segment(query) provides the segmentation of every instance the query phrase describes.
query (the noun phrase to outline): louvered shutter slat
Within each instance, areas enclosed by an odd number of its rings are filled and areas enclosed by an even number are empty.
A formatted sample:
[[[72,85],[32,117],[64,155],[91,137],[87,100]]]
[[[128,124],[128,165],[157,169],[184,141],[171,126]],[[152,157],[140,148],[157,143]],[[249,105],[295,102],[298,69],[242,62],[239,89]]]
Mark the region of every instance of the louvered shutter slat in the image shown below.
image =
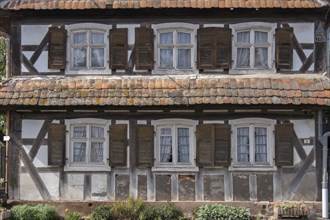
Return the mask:
[[[154,67],[154,47],[153,30],[150,28],[146,28],[140,27],[142,28],[136,28],[135,31],[135,61],[136,69],[139,70],[152,70]]]
[[[66,46],[67,32],[66,30],[61,28],[51,27],[49,30],[48,55],[48,68],[51,69],[65,69],[66,65]]]
[[[276,31],[276,68],[279,69],[292,69],[293,57],[293,28],[291,27],[285,27],[283,28],[277,28]]]
[[[48,164],[51,165],[64,165],[65,145],[65,136],[66,128],[64,124],[50,124],[48,127]]]
[[[128,32],[127,28],[121,28],[119,29],[111,29],[110,32],[110,69],[126,69],[127,65],[128,53]]]
[[[231,161],[230,153],[231,149],[231,140],[230,142],[231,136],[231,126],[227,124],[218,124],[216,125],[215,126],[215,165],[222,166],[229,166]]]
[[[220,69],[228,69],[231,67],[231,63],[232,57],[231,59],[232,54],[231,39],[232,34],[231,29],[227,28],[217,28],[216,35],[216,61],[215,68]]]
[[[154,127],[150,125],[138,125],[137,128],[137,165],[140,167],[151,167],[153,166],[154,158]]]
[[[109,144],[110,142],[109,151],[109,161],[111,166],[126,166],[127,164],[127,148],[128,144],[127,133],[127,125],[125,124],[116,124],[110,126],[110,133]]]
[[[213,166],[214,164],[214,125],[210,124],[203,124],[201,125],[197,125],[196,129],[197,143],[197,164],[202,167],[205,166]]]
[[[293,166],[293,149],[294,133],[294,129],[293,124],[289,123],[285,124],[279,124],[275,125],[275,162],[276,166]]]
[[[214,69],[215,67],[215,61],[214,48],[215,50],[214,37],[216,32],[216,28],[199,28],[197,32],[197,63],[198,69]]]

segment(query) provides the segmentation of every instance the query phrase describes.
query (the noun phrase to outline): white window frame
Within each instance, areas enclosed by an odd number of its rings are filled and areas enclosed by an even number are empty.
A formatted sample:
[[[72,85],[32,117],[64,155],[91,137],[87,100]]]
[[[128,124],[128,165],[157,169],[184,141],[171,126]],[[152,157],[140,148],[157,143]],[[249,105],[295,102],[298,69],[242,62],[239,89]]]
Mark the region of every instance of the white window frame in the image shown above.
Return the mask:
[[[197,33],[198,25],[187,23],[166,23],[164,24],[160,24],[151,26],[156,34],[154,52],[155,56],[157,60],[156,61],[155,70],[153,70],[153,74],[193,74],[197,73],[196,59],[197,41],[196,37]],[[177,67],[178,55],[178,48],[187,49],[191,49],[191,68],[184,69],[180,69]],[[173,48],[173,68],[160,68],[160,48]],[[191,44],[184,44],[180,45],[176,44],[177,36],[177,32],[191,33]],[[173,32],[173,36],[174,40],[172,45],[160,45],[160,33]]]
[[[163,119],[152,122],[152,124],[155,128],[155,141],[154,154],[156,159],[154,167],[151,169],[154,171],[168,171],[168,172],[172,171],[197,172],[198,168],[195,161],[196,157],[196,137],[195,135],[197,122],[195,121],[184,119]],[[177,151],[178,153],[177,142],[177,135],[176,130],[178,127],[187,128],[189,129],[189,162],[185,163],[177,163],[178,156]],[[171,128],[172,132],[172,147],[173,161],[169,163],[164,162],[160,162],[160,130],[163,128]]]
[[[233,54],[232,58],[233,62],[233,67],[229,72],[233,74],[268,73],[274,73],[275,69],[275,34],[276,24],[267,23],[261,22],[252,22],[250,23],[244,23],[232,25],[229,27],[232,28],[234,37],[233,36],[232,47]],[[255,31],[266,32],[268,33],[268,43],[257,44],[257,47],[268,47],[268,61],[267,59],[268,64],[267,68],[254,67],[255,61],[255,46],[254,42],[255,38]],[[250,63],[249,67],[237,67],[237,48],[250,48]],[[237,43],[237,33],[242,32],[246,32],[250,32],[250,43],[244,44]]]
[[[66,134],[66,159],[67,161],[65,167],[65,171],[109,171],[110,167],[108,163],[109,157],[109,127],[111,122],[106,120],[100,119],[95,119],[90,118],[86,119],[71,119],[65,121],[67,131]],[[73,162],[73,142],[76,140],[72,136],[73,127],[78,126],[87,126],[89,130],[91,126],[104,127],[104,136],[103,161],[100,163],[94,162],[90,162],[90,150],[91,146],[87,144],[92,141],[87,136],[86,153],[86,162]]]
[[[109,60],[109,29],[111,29],[111,25],[107,25],[90,23],[84,23],[82,24],[76,24],[67,26],[68,34],[69,39],[67,45],[67,56],[69,60],[67,63],[66,74],[107,74],[111,73],[108,62]],[[81,44],[75,45],[73,41],[74,33],[85,32],[87,33],[87,43],[83,46],[87,48],[87,67],[74,67],[74,59],[73,49],[81,47]],[[89,49],[94,47],[104,47],[104,67],[91,67],[91,61]],[[89,37],[91,32],[96,32],[104,34],[104,44],[95,45],[97,44],[91,45],[89,43]]]
[[[277,169],[274,162],[275,152],[275,136],[274,131],[275,127],[274,126],[276,122],[275,120],[268,119],[252,118],[247,119],[242,119],[232,120],[228,122],[232,125],[232,143],[233,149],[232,147],[231,157],[233,158],[233,162],[229,170],[235,171],[236,170],[240,170],[245,171],[249,170],[262,171],[273,171]],[[255,127],[261,127],[267,129],[267,163],[259,163],[255,162],[255,149],[254,142],[255,142],[253,133]],[[249,127],[249,148],[250,162],[238,162],[237,155],[237,129],[243,127]]]

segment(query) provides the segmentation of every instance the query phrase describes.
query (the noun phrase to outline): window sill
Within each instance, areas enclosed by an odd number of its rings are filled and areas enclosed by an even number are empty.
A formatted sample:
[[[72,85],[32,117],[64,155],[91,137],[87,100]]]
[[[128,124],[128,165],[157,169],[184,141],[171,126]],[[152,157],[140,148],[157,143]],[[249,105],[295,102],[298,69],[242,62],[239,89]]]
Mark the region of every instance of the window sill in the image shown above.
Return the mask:
[[[76,166],[70,165],[72,166],[66,166],[64,167],[64,171],[69,172],[73,172],[90,171],[96,171],[94,172],[101,171],[111,171],[111,167],[109,166],[87,166],[89,165],[83,166]]]
[[[229,74],[238,75],[255,74],[272,74],[276,73],[276,70],[271,68],[265,69],[256,69],[250,68],[244,69],[234,68],[229,70]]]
[[[184,167],[176,166],[171,167],[167,166],[168,167],[153,167],[152,170],[154,172],[198,172],[199,170],[199,168],[197,167]]]
[[[176,69],[172,68],[174,69],[157,69],[152,71],[152,74],[155,75],[181,75],[179,74],[187,75],[194,74],[192,75],[198,74],[198,70],[196,69]]]
[[[230,167],[229,167],[228,171],[277,171],[277,167],[276,166],[266,165],[239,165],[237,164]]]

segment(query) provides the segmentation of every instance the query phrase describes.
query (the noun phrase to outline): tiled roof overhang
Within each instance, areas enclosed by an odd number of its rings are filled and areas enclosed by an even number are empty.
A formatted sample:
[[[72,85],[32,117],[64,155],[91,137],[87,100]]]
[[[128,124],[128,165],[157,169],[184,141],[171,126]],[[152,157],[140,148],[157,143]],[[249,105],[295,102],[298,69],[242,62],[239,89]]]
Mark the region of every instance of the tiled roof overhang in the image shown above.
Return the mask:
[[[292,75],[270,74],[262,74],[258,75],[224,75],[154,76],[58,76],[36,77],[20,77],[7,80],[0,84],[0,108],[20,106],[33,107],[50,107],[83,106],[90,107],[97,106],[190,106],[207,104],[212,105],[243,105],[247,106],[260,105],[305,105],[330,106],[330,78],[316,74],[298,74]]]
[[[40,10],[52,10],[56,9],[65,10],[100,9],[127,9],[150,8],[319,8],[327,4],[324,0],[45,0],[41,1],[29,0],[0,0],[0,8],[7,10],[21,10],[25,9]]]

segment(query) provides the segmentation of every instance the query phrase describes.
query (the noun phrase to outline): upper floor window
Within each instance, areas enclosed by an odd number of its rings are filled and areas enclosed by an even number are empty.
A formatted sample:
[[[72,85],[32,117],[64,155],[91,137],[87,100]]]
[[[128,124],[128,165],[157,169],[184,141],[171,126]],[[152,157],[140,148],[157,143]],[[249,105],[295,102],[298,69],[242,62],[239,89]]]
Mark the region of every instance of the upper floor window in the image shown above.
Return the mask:
[[[256,23],[250,23],[245,26],[239,25],[234,26],[235,34],[234,33],[233,55],[234,67],[239,70],[258,69],[272,69],[274,66],[275,55],[273,50],[274,46],[274,27],[268,24]]]
[[[193,61],[192,60],[192,50],[193,46],[192,39],[192,35],[191,31],[181,30],[168,30],[159,32],[158,52],[159,54],[159,68],[166,69],[191,69]]]
[[[105,31],[95,30],[79,30],[72,32],[72,42],[71,46],[72,62],[71,64],[73,68],[83,69],[100,68],[105,68],[105,51],[106,47],[105,38],[106,36]]]
[[[177,73],[180,71],[188,72],[196,69],[196,35],[198,27],[199,26],[187,23],[165,23],[163,24],[159,24],[152,27],[156,34],[156,40],[154,41],[155,49],[155,56],[156,72],[160,73],[165,70],[169,74]],[[180,70],[177,72],[170,70]]]

